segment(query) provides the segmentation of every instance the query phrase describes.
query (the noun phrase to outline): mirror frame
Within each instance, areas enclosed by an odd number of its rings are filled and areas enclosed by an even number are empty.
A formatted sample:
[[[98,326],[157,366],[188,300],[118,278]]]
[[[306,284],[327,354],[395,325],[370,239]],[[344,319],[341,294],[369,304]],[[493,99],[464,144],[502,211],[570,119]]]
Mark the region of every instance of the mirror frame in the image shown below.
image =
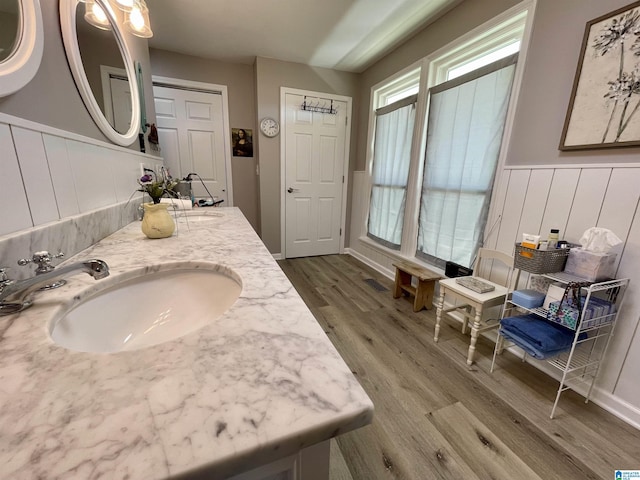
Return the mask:
[[[20,38],[14,50],[10,56],[0,63],[0,97],[6,96],[16,92],[32,80],[39,68],[43,54],[44,34],[42,16],[39,0],[18,0],[20,8]]]
[[[78,42],[76,26],[77,5],[82,2],[78,0],[60,0],[60,18],[63,40],[69,65],[77,87],[85,105],[97,126],[108,139],[121,146],[129,146],[137,139],[140,128],[140,116],[139,95],[134,64],[131,53],[126,42],[115,14],[108,1],[100,0],[93,0],[103,9],[109,20],[112,30],[121,53],[127,74],[131,92],[132,117],[129,130],[122,134],[116,131],[108,121],[98,104],[87,78],[82,61]]]

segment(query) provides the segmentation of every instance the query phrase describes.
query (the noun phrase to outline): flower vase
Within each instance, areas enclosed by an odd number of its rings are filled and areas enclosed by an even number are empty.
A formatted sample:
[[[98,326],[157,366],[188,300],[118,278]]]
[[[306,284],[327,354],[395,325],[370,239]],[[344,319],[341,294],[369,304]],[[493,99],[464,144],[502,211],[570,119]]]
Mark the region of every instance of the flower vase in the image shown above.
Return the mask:
[[[141,228],[143,233],[149,238],[153,239],[170,237],[173,233],[175,229],[175,224],[173,219],[167,209],[170,204],[164,203],[144,203],[144,214]]]

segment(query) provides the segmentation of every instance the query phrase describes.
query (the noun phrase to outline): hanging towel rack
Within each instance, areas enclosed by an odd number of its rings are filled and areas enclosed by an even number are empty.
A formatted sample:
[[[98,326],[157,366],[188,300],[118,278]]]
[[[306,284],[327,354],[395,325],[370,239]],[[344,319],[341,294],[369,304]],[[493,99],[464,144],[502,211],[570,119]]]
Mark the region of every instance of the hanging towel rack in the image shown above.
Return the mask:
[[[330,106],[327,107],[325,102],[323,101],[322,107],[320,104],[320,99],[315,105],[311,102],[307,103],[307,96],[304,96],[303,102],[301,106],[301,110],[322,113],[336,115],[338,111],[335,107],[334,109],[333,100],[330,100]]]

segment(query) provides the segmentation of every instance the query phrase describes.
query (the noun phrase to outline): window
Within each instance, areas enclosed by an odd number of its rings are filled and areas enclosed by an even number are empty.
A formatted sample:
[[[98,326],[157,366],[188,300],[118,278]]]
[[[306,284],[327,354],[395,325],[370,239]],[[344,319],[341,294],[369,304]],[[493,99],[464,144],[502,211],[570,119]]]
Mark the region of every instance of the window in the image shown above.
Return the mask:
[[[520,48],[521,42],[518,40],[481,57],[452,69],[447,72],[447,80],[451,80],[480,68],[494,62],[519,52]]]
[[[395,102],[407,97],[413,95],[417,96],[419,89],[419,84],[416,83],[415,85],[409,87],[404,90],[389,96],[385,97],[385,106]]]
[[[416,94],[376,110],[376,122],[374,154],[368,228],[368,236],[388,247],[395,249],[400,249],[410,162],[410,157],[415,118]]]
[[[464,266],[471,266],[482,240],[490,203],[492,187],[500,149],[517,56],[513,55],[439,85],[431,89],[423,183],[420,207],[417,254],[441,267],[449,260]]]
[[[389,105],[397,101],[418,93],[421,70],[419,67],[409,69],[409,71],[401,74],[383,86],[377,89],[374,93],[374,109]]]
[[[482,243],[502,141],[516,67],[515,62],[521,45],[528,13],[535,1],[524,2],[423,60],[422,67],[399,74],[392,80],[374,89],[372,97],[373,117],[370,128],[369,178],[371,187],[367,228],[367,236],[379,245],[397,250],[405,257],[416,256],[441,267],[448,259],[466,266],[472,264],[478,248]],[[418,92],[414,110],[401,101]]]
[[[411,70],[376,92],[374,102],[378,107],[375,112],[375,121],[374,154],[371,171],[371,191],[367,229],[367,235],[380,244],[396,250],[400,248],[405,211],[407,188],[416,111],[417,93],[419,86],[420,68]]]

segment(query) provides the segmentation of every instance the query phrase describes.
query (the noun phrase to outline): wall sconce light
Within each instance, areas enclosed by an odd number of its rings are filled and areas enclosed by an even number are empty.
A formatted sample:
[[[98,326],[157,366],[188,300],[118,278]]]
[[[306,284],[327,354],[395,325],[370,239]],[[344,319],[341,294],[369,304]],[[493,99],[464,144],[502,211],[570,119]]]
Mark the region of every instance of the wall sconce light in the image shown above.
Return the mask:
[[[85,12],[84,19],[90,24],[94,26],[99,29],[106,30],[111,30],[111,26],[108,18],[101,6],[97,4],[92,0],[84,0],[85,6]]]
[[[133,0],[133,5],[131,9],[128,13],[125,13],[125,20],[124,24],[133,35],[143,38],[152,38],[153,33],[150,27],[149,11],[144,0]]]
[[[145,0],[111,0],[111,4],[115,4],[120,10],[124,12],[124,25],[131,34],[143,38],[151,38],[153,33],[150,27],[149,11],[147,6]],[[100,29],[106,30],[110,30],[111,26],[108,18],[101,6],[97,4],[94,0],[78,0],[85,3],[85,20],[92,25]]]
[[[135,1],[133,0],[115,0],[115,2],[118,8],[125,12],[129,12],[133,9]]]

